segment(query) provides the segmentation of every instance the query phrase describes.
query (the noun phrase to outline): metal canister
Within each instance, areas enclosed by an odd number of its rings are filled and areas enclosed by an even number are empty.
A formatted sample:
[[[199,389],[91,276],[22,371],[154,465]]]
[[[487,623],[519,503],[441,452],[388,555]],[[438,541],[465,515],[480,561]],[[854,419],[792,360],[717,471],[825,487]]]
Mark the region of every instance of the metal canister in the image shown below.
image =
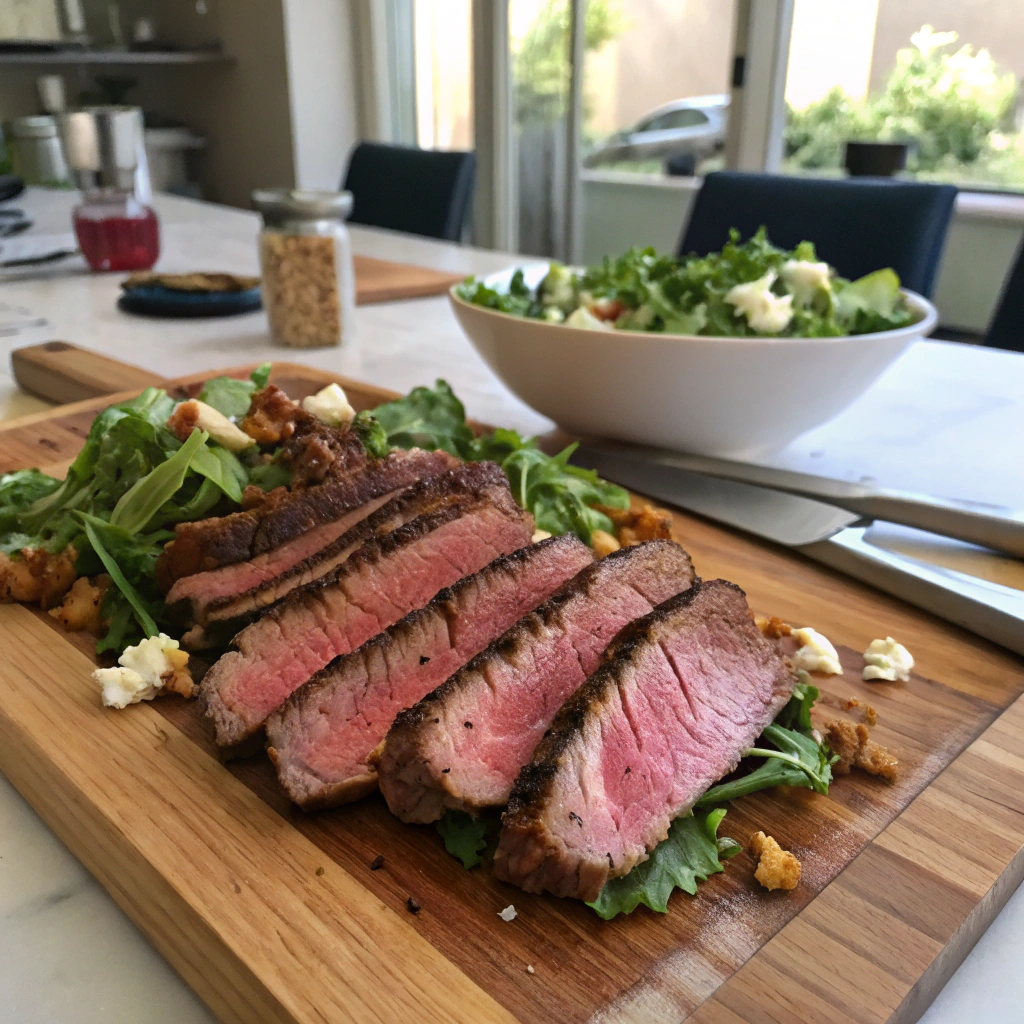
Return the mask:
[[[46,115],[18,117],[12,121],[11,128],[14,170],[27,184],[40,185],[63,186],[70,184],[70,175],[58,134],[57,124],[53,116]]]
[[[352,193],[290,189],[256,190],[251,199],[264,220],[259,242],[262,273],[262,296],[275,342],[290,347],[319,347],[344,344],[352,338],[354,324],[355,282],[350,240],[345,221],[352,209]]]

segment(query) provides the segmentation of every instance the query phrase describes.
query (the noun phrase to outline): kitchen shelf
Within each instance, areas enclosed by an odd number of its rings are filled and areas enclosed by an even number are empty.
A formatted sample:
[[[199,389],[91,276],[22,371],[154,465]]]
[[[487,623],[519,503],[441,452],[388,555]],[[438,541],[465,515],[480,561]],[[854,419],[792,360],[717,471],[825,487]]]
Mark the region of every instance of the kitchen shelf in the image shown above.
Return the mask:
[[[217,50],[167,51],[70,50],[35,52],[0,52],[0,66],[47,66],[90,65],[124,66],[135,65],[170,65],[225,64],[233,62],[233,58]]]

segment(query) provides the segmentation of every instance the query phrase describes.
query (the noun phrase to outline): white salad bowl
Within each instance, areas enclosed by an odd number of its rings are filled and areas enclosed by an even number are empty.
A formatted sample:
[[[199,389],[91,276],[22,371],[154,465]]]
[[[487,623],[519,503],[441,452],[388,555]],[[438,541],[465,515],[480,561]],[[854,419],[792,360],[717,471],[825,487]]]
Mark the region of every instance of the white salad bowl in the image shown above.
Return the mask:
[[[858,398],[913,341],[930,333],[938,320],[934,306],[916,293],[905,291],[906,300],[921,318],[905,328],[871,334],[825,338],[754,337],[750,338],[692,336],[632,331],[576,328],[510,315],[466,302],[454,287],[450,292],[451,305],[462,329],[495,374],[524,402],[572,433],[643,443],[712,456],[745,457],[784,446],[798,435],[834,417]],[[513,268],[482,279],[488,287],[507,291]],[[544,264],[524,268],[525,284],[534,289],[548,270]]]

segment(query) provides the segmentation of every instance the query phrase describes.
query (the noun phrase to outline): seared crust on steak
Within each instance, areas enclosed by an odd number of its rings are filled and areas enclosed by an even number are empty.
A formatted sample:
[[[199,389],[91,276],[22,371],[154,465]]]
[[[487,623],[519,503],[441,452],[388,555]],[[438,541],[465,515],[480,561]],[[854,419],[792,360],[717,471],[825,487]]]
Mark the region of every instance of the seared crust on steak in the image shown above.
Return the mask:
[[[729,582],[699,583],[625,628],[610,646],[600,668],[564,705],[516,782],[505,814],[494,866],[496,876],[530,891],[594,900],[609,879],[626,874],[667,836],[672,819],[686,812],[709,786],[728,774],[788,700],[796,680],[790,664],[775,641],[762,635],[754,624],[742,590]]]
[[[695,578],[688,554],[673,541],[655,540],[616,552],[582,570],[532,613],[527,615],[419,703],[398,715],[387,737],[380,765],[380,788],[391,810],[402,820],[423,823],[438,819],[448,808],[477,813],[483,808],[504,805],[521,766],[527,762],[556,710],[599,664],[604,649],[623,625],[646,613],[665,598],[688,588]]]

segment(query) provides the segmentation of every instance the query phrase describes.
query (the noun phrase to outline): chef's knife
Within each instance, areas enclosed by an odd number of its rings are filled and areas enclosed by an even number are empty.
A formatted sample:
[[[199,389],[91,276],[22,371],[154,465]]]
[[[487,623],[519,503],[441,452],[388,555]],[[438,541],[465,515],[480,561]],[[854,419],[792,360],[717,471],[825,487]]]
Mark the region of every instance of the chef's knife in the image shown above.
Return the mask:
[[[601,475],[644,494],[790,548],[874,586],[1020,654],[1024,654],[1024,592],[877,548],[864,538],[869,522],[856,514],[822,502],[758,486],[702,475],[667,465],[644,462],[633,456],[588,446],[579,450],[573,461],[597,470]]]
[[[586,443],[580,450],[581,465],[597,457],[602,452],[616,453],[646,463],[673,467],[714,477],[743,482],[823,501],[866,517],[893,522],[1002,551],[1019,558],[1024,558],[1024,516],[1021,512],[989,504],[933,497],[879,488],[776,468],[617,442]]]

